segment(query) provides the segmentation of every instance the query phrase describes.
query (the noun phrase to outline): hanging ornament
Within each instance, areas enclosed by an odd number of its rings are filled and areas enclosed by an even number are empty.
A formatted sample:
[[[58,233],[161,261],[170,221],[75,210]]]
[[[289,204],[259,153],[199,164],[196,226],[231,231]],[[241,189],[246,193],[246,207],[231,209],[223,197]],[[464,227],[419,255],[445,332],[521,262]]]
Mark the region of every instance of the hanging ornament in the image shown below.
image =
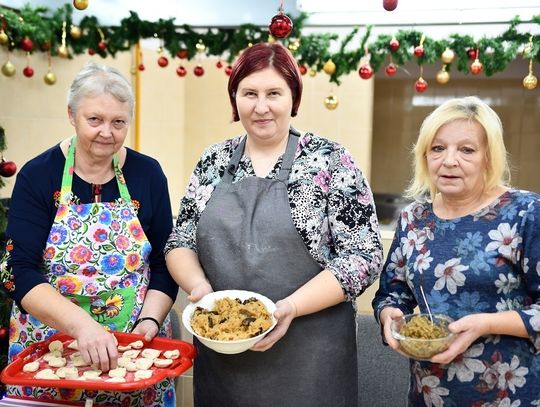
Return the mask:
[[[199,53],[201,54],[205,52],[206,48],[205,44],[203,43],[202,39],[199,39],[199,40],[195,46],[197,51],[197,53]]]
[[[88,7],[89,3],[89,0],[73,0],[73,6],[78,10],[84,10]]]
[[[477,50],[473,48],[471,48],[467,50],[467,55],[470,60],[475,60],[477,57]]]
[[[294,39],[293,41],[292,39],[288,45],[288,49],[292,52],[294,53],[295,52],[299,49],[300,45],[300,40],[298,39]]]
[[[53,85],[55,84],[57,80],[56,76],[52,71],[48,71],[46,75],[45,75],[43,79],[46,84],[49,85]]]
[[[27,36],[26,36],[20,41],[20,45],[23,50],[27,52],[31,52],[33,49],[33,41]]]
[[[163,68],[167,66],[169,62],[167,57],[163,56],[160,56],[157,61],[159,66]]]
[[[421,58],[424,54],[424,49],[423,44],[425,40],[425,36],[426,35],[422,34],[419,45],[414,48],[414,55],[419,58],[420,56]]]
[[[523,80],[523,85],[526,89],[531,90],[535,89],[538,83],[538,78],[534,75],[532,67],[533,67],[533,60],[531,57],[529,60],[529,70],[528,74]],[[531,51],[533,47],[533,36],[530,36],[528,46]],[[529,56],[530,51],[523,55]]]
[[[143,63],[139,63],[139,66],[138,64],[137,68],[139,71],[144,71],[145,69],[145,65]]]
[[[8,60],[2,67],[1,70],[4,75],[8,77],[12,77],[16,72],[16,69],[14,65],[11,61]]]
[[[186,49],[182,49],[178,51],[176,55],[177,55],[177,57],[181,59],[185,59],[188,58],[189,54],[189,53]]]
[[[483,65],[477,57],[472,64],[470,66],[470,71],[473,75],[477,75],[481,73],[483,69]]]
[[[223,66],[223,64],[221,60],[217,60],[219,61],[216,63],[216,68],[221,69]]]
[[[392,77],[393,76],[397,73],[397,69],[396,65],[392,62],[390,62],[385,68],[385,72],[388,77]]]
[[[387,11],[391,11],[395,10],[398,4],[398,0],[383,0],[383,8]]]
[[[444,64],[448,64],[452,63],[455,57],[455,55],[454,51],[448,48],[446,48],[444,52],[443,52],[441,56],[441,60],[443,63]]]
[[[399,41],[397,40],[395,36],[393,36],[389,43],[389,47],[391,51],[391,52],[395,52],[399,49],[400,45]]]
[[[30,78],[34,75],[34,71],[32,67],[28,66],[26,66],[23,70],[23,75],[28,78]]]
[[[91,56],[95,55],[95,51],[96,52],[93,48],[89,48],[88,50],[88,54]]]
[[[369,63],[369,62],[360,66],[358,73],[361,78],[366,80],[371,78],[373,76],[374,72],[373,68],[371,66]]]
[[[311,77],[315,77],[317,74],[317,70],[313,68],[310,68],[308,72],[309,76]]]
[[[6,177],[10,177],[14,175],[16,173],[17,169],[17,168],[16,164],[12,161],[6,161],[2,156],[0,164],[0,176]]]
[[[66,45],[66,28],[67,22],[63,21],[62,27],[62,31],[61,44],[58,48],[57,53],[59,57],[64,58],[68,58],[69,54],[68,49]]]
[[[324,99],[324,103],[325,107],[329,110],[334,110],[338,107],[339,103],[339,102],[336,96],[332,95],[329,96]]]
[[[0,327],[0,340],[4,340],[8,338],[9,332],[9,328],[7,327]]]
[[[428,84],[421,76],[415,83],[415,89],[418,93],[422,93],[427,90],[428,86]]]
[[[198,65],[194,68],[194,72],[195,76],[199,77],[203,76],[205,72],[203,67],[201,65]]]
[[[330,59],[328,61],[327,60],[323,66],[323,71],[329,75],[330,75],[334,74],[336,70],[336,66],[334,62]]]
[[[98,31],[100,37],[100,41],[99,41],[97,46],[99,50],[104,51],[107,49],[107,44],[104,33],[103,32],[101,29],[102,28],[97,27],[97,31]]]
[[[45,52],[49,51],[51,47],[51,42],[49,41],[45,41],[40,45],[40,49]]]
[[[3,29],[0,29],[0,45],[4,45],[5,44],[9,41],[9,37],[8,36],[4,31]]]
[[[450,76],[446,69],[446,65],[443,65],[441,69],[441,70],[438,71],[436,75],[436,79],[437,83],[441,84],[445,84],[449,82],[450,78]]]
[[[187,70],[181,64],[176,70],[176,74],[180,77],[185,77],[187,74]]]
[[[270,22],[268,28],[271,35],[276,38],[285,38],[289,36],[293,28],[293,24],[291,20],[288,16],[283,13],[283,0],[281,0],[280,8],[278,14],[273,17]]]
[[[70,36],[74,39],[78,39],[81,37],[82,33],[80,27],[73,25],[71,25],[70,30]]]
[[[233,73],[232,72],[233,69],[231,65],[228,65],[225,69],[224,71],[227,76],[229,76]]]
[[[306,66],[303,64],[299,64],[298,66],[299,68],[299,72],[300,70],[301,75],[305,75],[306,74],[308,70]]]

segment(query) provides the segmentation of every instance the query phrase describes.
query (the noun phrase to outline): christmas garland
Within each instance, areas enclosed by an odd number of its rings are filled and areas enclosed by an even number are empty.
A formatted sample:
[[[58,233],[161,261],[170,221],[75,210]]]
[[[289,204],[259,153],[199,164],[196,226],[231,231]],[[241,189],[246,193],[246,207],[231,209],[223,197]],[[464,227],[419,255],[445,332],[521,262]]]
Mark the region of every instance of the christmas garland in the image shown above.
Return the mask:
[[[517,32],[517,26],[522,23],[518,17],[511,21],[507,30],[498,37],[476,39],[469,35],[452,34],[447,39],[435,40],[417,30],[399,30],[394,35],[382,34],[371,40],[372,26],[367,26],[360,42],[356,44],[359,28],[355,28],[341,41],[335,33],[302,34],[302,30],[308,17],[304,12],[292,19],[292,31],[290,37],[279,39],[296,55],[302,74],[309,71],[312,75],[322,70],[330,76],[330,81],[339,85],[342,76],[356,69],[363,79],[368,79],[385,64],[385,73],[391,77],[396,71],[396,67],[414,59],[421,68],[426,64],[443,63],[436,80],[442,83],[449,78],[448,72],[453,65],[462,73],[478,74],[483,71],[487,77],[504,70],[511,61],[519,57],[530,60],[528,77],[537,86],[532,69],[533,62],[540,62],[540,36]],[[213,28],[202,30],[185,25],[177,25],[174,18],[151,22],[142,20],[133,11],[116,26],[102,26],[95,16],[85,16],[77,27],[73,22],[73,8],[69,3],[53,11],[46,8],[27,5],[18,10],[0,7],[0,46],[31,52],[46,52],[53,56],[69,58],[86,52],[104,57],[129,50],[143,38],[159,38],[161,42],[159,51],[166,50],[170,55],[190,59],[200,54],[219,57],[231,64],[236,56],[248,45],[262,41],[275,41],[266,27],[245,24],[235,28]],[[340,41],[338,52],[331,52],[331,43]],[[11,77],[12,70],[2,67],[2,73]],[[540,14],[532,18],[532,23],[540,24]],[[166,66],[169,60],[161,59],[160,66]],[[180,77],[186,74],[185,69],[177,72]],[[28,77],[34,71],[22,71]]]

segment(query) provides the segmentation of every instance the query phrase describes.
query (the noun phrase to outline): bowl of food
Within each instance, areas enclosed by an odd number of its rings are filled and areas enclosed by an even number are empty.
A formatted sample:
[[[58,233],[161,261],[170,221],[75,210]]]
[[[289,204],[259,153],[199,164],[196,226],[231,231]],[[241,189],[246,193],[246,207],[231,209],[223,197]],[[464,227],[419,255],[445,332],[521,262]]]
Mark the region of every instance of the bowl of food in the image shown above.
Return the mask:
[[[446,350],[455,338],[455,335],[449,331],[448,326],[454,320],[446,315],[437,314],[432,316],[432,321],[429,314],[407,314],[396,320],[393,320],[391,324],[391,333],[394,338],[399,341],[401,350],[410,357],[419,360],[428,360],[433,356]]]
[[[203,344],[216,352],[228,354],[234,354],[243,352],[251,348],[274,328],[277,322],[273,315],[276,308],[275,303],[266,297],[256,292],[241,290],[224,290],[210,293],[206,295],[198,301],[187,305],[182,314],[182,321],[186,329]]]

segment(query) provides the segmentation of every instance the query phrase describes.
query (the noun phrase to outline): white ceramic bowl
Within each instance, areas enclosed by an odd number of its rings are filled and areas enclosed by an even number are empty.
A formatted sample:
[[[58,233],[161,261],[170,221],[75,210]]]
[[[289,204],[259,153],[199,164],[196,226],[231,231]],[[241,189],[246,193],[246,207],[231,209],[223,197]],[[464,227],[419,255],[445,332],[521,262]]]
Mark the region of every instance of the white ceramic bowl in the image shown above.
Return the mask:
[[[276,307],[273,301],[258,293],[250,291],[240,290],[224,290],[207,294],[197,302],[187,305],[182,314],[182,321],[186,329],[202,343],[211,349],[217,352],[227,354],[235,354],[243,352],[249,349],[259,341],[274,328],[277,322],[273,315]],[[254,297],[261,301],[272,316],[273,324],[268,330],[255,337],[251,338],[232,341],[215,340],[203,337],[194,332],[191,326],[191,318],[196,308],[199,307],[205,308],[210,310],[213,309],[215,300],[220,299],[225,297],[236,299],[245,300],[249,298]]]

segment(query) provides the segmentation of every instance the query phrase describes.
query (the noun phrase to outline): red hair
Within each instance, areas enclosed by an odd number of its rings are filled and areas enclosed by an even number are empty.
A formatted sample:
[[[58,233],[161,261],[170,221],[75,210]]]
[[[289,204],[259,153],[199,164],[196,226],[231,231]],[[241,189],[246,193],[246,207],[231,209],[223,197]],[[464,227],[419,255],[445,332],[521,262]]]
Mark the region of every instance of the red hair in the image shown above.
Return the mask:
[[[240,82],[246,77],[255,72],[271,67],[275,69],[284,79],[288,85],[291,91],[293,100],[291,114],[292,117],[296,116],[300,104],[303,86],[301,77],[296,60],[285,46],[277,43],[258,43],[244,50],[235,63],[228,83],[228,92],[233,114],[233,121],[239,121],[239,117],[235,99],[237,90]]]

